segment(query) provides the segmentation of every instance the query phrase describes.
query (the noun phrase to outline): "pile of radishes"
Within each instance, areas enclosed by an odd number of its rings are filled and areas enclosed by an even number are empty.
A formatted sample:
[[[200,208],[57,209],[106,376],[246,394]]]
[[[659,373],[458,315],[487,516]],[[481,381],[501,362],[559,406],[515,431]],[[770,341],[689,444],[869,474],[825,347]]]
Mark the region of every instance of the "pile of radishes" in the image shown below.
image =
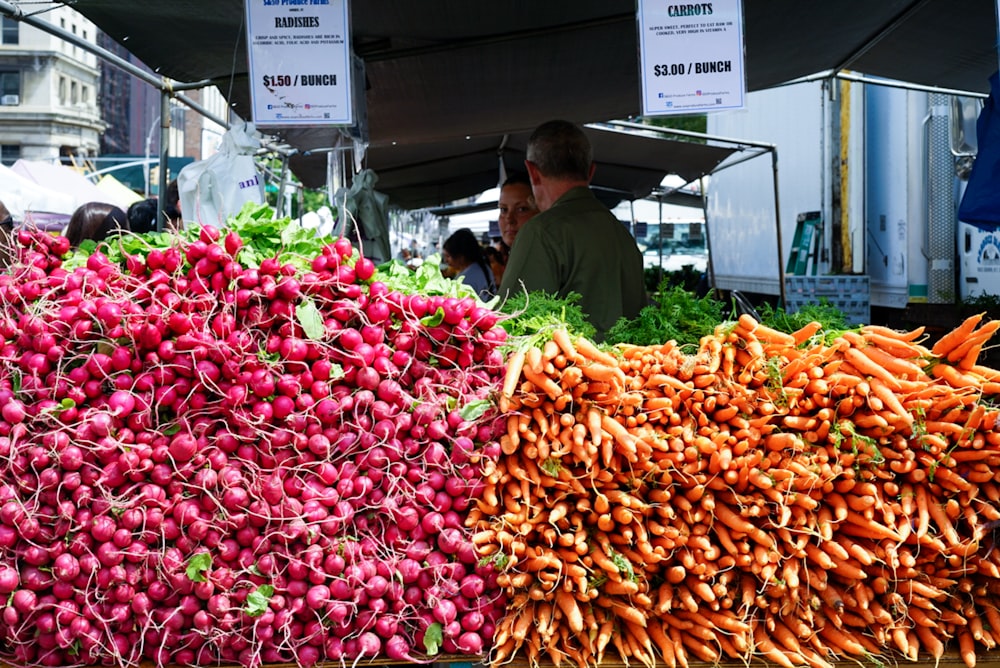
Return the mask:
[[[60,266],[68,247],[65,239],[21,230],[18,262],[0,277],[0,588],[5,603],[0,620],[0,659],[19,666],[135,665],[143,661],[182,665],[294,663],[301,665],[378,656],[403,661],[431,661],[436,652],[482,655],[505,608],[490,567],[478,563],[463,521],[481,488],[480,457],[494,455],[497,419],[490,400],[503,377],[502,332],[495,314],[473,299],[409,294],[389,289],[345,239],[326,245],[305,273],[270,259],[251,269],[238,263],[242,239],[206,226],[197,240],[128,257],[124,268],[97,252],[71,272]]]

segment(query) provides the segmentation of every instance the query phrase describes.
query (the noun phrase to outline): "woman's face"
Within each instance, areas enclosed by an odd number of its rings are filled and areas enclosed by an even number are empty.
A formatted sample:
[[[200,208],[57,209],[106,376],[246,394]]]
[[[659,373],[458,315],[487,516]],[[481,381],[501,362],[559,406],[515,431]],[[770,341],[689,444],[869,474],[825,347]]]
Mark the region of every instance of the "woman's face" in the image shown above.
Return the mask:
[[[511,247],[520,228],[531,218],[538,213],[532,194],[530,184],[513,183],[502,187],[499,198],[499,226],[502,239],[507,246]]]
[[[457,273],[468,267],[468,263],[464,261],[464,258],[452,256],[447,250],[442,250],[441,255],[442,259],[452,272]]]

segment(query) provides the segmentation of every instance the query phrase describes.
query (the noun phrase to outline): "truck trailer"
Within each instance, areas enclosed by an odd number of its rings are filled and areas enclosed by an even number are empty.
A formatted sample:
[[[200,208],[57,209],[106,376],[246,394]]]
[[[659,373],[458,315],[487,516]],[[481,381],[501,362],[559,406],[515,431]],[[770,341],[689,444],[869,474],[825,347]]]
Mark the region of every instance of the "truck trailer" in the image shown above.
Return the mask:
[[[720,169],[711,177],[706,204],[712,283],[719,292],[736,290],[763,299],[772,299],[790,311],[802,303],[823,299],[841,308],[855,322],[874,322],[873,317],[894,323],[942,321],[944,327],[961,314],[965,303],[1000,293],[1000,238],[990,226],[963,224],[956,214],[976,152],[976,121],[982,107],[982,96],[906,88],[858,77],[806,81],[749,94],[745,109],[708,115],[709,136],[738,137],[772,144],[777,156],[771,167],[756,159]]]

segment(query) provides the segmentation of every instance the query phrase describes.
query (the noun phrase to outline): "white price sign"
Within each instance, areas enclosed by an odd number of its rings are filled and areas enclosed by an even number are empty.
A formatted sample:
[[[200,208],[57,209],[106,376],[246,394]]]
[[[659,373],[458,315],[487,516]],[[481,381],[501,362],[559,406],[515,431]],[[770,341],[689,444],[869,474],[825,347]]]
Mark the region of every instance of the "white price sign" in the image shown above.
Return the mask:
[[[352,99],[352,66],[350,44],[349,9],[347,0],[246,0],[248,58],[253,122],[258,126],[354,125]]]
[[[638,0],[638,21],[643,115],[690,114],[741,108],[745,105],[746,90],[744,60],[742,0],[713,0],[709,2],[688,3],[659,0]]]

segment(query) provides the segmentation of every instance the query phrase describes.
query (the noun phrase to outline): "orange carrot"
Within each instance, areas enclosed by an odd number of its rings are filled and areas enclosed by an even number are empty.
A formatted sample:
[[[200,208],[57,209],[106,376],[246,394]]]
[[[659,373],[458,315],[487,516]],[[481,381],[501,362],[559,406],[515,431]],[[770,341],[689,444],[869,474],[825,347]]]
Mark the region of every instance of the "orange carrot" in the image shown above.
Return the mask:
[[[949,362],[958,363],[968,355],[974,348],[978,350],[984,344],[995,334],[1000,325],[1000,321],[992,320],[975,330],[962,340],[945,356]],[[974,361],[969,366],[970,369],[975,365]]]
[[[983,319],[985,313],[979,313],[968,317],[958,326],[938,339],[931,349],[932,354],[939,357],[944,357],[969,336],[975,329]]]
[[[522,369],[522,375],[538,389],[546,394],[550,399],[555,400],[559,398],[562,394],[562,389],[556,381],[542,372],[536,372],[526,363]]]
[[[585,337],[578,337],[574,342],[574,346],[577,352],[584,357],[592,361],[608,366],[617,367],[618,361],[615,357],[601,350],[590,340]]]
[[[517,349],[509,356],[506,368],[506,373],[501,391],[501,395],[508,398],[513,396],[520,379],[526,356],[526,352],[522,349]]]
[[[580,363],[581,358],[571,340],[568,330],[562,326],[551,331],[552,339],[565,356],[567,360],[576,364]]]
[[[874,395],[881,399],[886,408],[894,415],[908,425],[912,425],[914,421],[914,417],[903,406],[899,398],[891,388],[884,384],[882,380],[874,377],[870,383],[871,390]]]
[[[619,422],[614,418],[607,414],[601,415],[601,427],[619,444],[630,460],[635,457],[636,447],[636,437],[632,434]]]
[[[899,341],[908,342],[912,342],[921,337],[925,331],[925,327],[921,326],[908,332],[901,332],[887,327],[869,324],[861,326],[861,331],[866,334],[872,333]]]
[[[811,321],[796,331],[792,333],[795,346],[800,346],[804,344],[822,328],[822,324],[817,321]]]
[[[958,628],[956,633],[958,641],[960,656],[968,668],[975,668],[977,661],[974,639],[970,631],[966,627]]]
[[[906,358],[896,356],[888,352],[877,346],[869,345],[865,345],[858,348],[862,353],[871,359],[874,363],[883,368],[893,375],[902,377],[907,376],[915,378],[920,378],[926,376],[924,369],[922,367]]]
[[[899,382],[893,374],[882,366],[877,363],[857,348],[851,347],[846,350],[844,354],[846,360],[848,361],[860,372],[866,376],[879,379],[891,388],[896,389],[900,388]]]
[[[555,595],[555,601],[558,607],[561,611],[568,625],[569,629],[575,633],[582,633],[585,627],[582,614],[576,599],[572,594],[560,588]]]

